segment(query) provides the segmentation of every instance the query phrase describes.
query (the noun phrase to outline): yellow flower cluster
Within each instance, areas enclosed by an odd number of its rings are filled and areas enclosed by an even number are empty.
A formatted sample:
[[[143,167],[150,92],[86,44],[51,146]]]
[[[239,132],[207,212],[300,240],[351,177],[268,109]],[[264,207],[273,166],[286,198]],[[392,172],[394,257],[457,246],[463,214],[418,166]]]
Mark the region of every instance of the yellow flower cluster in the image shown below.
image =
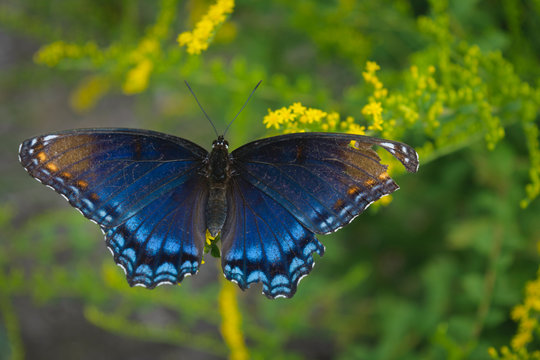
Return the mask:
[[[533,340],[533,334],[540,330],[540,325],[538,321],[540,314],[540,268],[537,279],[528,282],[525,288],[525,299],[523,304],[517,305],[513,310],[511,314],[512,319],[518,322],[518,329],[511,341],[511,349],[507,347],[501,348],[500,353],[494,348],[490,348],[489,352],[492,358],[504,360],[523,359],[540,359],[540,351],[538,350],[529,353],[527,347]]]
[[[126,79],[123,85],[122,89],[125,94],[132,94],[139,93],[145,90],[148,86],[149,78],[151,73],[154,66],[153,62],[148,59],[143,59],[133,68],[129,70],[126,76]]]
[[[110,83],[109,79],[103,76],[96,75],[94,76],[90,76],[82,80],[71,95],[70,100],[71,107],[76,111],[83,112],[93,108],[99,100],[110,88]]]
[[[380,66],[376,62],[368,61],[366,64],[366,70],[362,74],[364,79],[366,83],[371,84],[375,90],[373,95],[375,99],[379,99],[387,97],[388,91],[384,86],[382,82],[380,81],[376,75],[376,71],[380,70]]]
[[[186,46],[188,54],[199,54],[208,48],[209,43],[215,32],[216,27],[222,24],[226,19],[228,14],[232,13],[234,8],[234,0],[218,0],[217,3],[211,6],[208,11],[196,25],[193,31],[187,31],[179,34],[177,40],[180,46]]]
[[[61,61],[65,59],[79,59],[85,57],[90,57],[93,61],[100,56],[100,52],[97,46],[94,42],[88,42],[84,45],[80,45],[69,43],[62,41],[56,41],[40,48],[34,55],[34,61],[39,64],[44,64],[50,67],[54,67]]]
[[[224,340],[230,351],[229,359],[236,360],[243,360],[249,358],[249,354],[246,346],[241,328],[241,316],[239,309],[236,293],[237,292],[236,285],[222,278],[221,282],[222,286],[218,298],[220,314],[222,319],[221,332]]]
[[[161,0],[160,9],[156,22],[148,28],[144,37],[134,46],[126,51],[125,45],[113,44],[101,50],[94,42],[88,42],[84,45],[80,45],[57,41],[42,47],[34,56],[34,61],[52,67],[67,59],[78,60],[83,60],[97,68],[103,67],[103,63],[109,61],[117,66],[108,66],[114,68],[116,72],[120,69],[125,72],[125,79],[122,85],[122,89],[125,94],[133,94],[142,92],[148,87],[150,76],[162,52],[160,42],[168,36],[169,29],[176,13],[177,0]],[[71,104],[76,111],[84,111],[90,109],[108,91],[118,73],[109,73],[94,76],[83,80],[71,96]]]
[[[211,246],[214,241],[216,237],[213,237],[210,233],[208,229],[207,228],[205,235],[205,247],[208,246]],[[203,253],[203,257],[201,261],[201,264],[205,264],[204,255]],[[205,252],[206,252],[206,248],[205,248]]]
[[[365,82],[373,87],[373,96],[370,96],[368,100],[368,104],[363,107],[362,114],[366,117],[371,118],[372,124],[368,126],[368,130],[383,132],[383,123],[382,113],[383,109],[382,105],[382,101],[386,100],[388,95],[388,91],[375,73],[381,68],[377,63],[370,61],[366,62],[366,70],[362,74]]]
[[[371,116],[374,122],[367,128],[370,130],[381,131],[383,130],[382,125],[383,122],[382,113],[383,110],[380,102],[371,101],[363,107],[362,112],[363,116]]]
[[[155,66],[154,65],[161,54],[161,40],[166,38],[171,24],[174,19],[176,0],[162,0],[160,10],[155,24],[146,30],[146,34],[140,41],[134,49],[127,54],[128,63],[134,64],[127,72],[124,83],[122,85],[122,89],[125,94],[133,94],[140,93],[147,89],[150,77]]]
[[[340,121],[340,115],[336,112],[327,113],[319,109],[311,108],[303,106],[299,101],[287,107],[283,107],[274,111],[268,109],[268,114],[264,117],[263,122],[267,128],[272,128],[279,129],[283,126],[282,133],[288,133],[310,131],[342,131],[357,134],[365,134],[365,126],[360,126],[354,122],[354,118],[348,116],[346,121]]]

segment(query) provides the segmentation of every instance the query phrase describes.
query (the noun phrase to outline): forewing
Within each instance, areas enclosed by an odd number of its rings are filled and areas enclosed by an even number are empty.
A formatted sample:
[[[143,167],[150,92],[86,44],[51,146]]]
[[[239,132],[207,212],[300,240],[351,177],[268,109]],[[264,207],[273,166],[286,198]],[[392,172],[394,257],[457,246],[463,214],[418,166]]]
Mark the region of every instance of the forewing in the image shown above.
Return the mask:
[[[238,176],[231,179],[228,195],[228,203],[229,209],[227,219],[222,230],[222,266],[226,278],[237,283],[243,290],[249,287],[251,283],[262,282],[263,286],[263,293],[270,298],[280,297],[292,297],[296,291],[299,280],[310,272],[314,264],[312,255],[313,251],[322,256],[324,249],[323,245],[316,239],[313,232],[309,230],[288,211],[276,201],[242,177]]]
[[[181,185],[200,168],[206,153],[204,149],[186,140],[163,134],[144,130],[122,129],[81,129],[28,139],[21,144],[19,155],[20,162],[30,175],[62,195],[85,216],[104,227],[113,227],[121,223],[160,196]]]
[[[179,282],[185,274],[196,272],[202,253],[204,229],[204,203],[207,190],[205,180],[199,173],[207,151],[195,144],[176,137],[146,130],[120,129],[81,129],[31,138],[21,144],[19,155],[20,161],[29,174],[62,195],[85,216],[100,225],[107,237],[107,243],[117,262],[124,267],[130,284],[139,284],[152,287],[162,282]]]
[[[334,231],[347,224],[376,200],[400,188],[386,173],[387,166],[380,163],[380,159],[376,152],[372,149],[373,145],[381,146],[402,162],[408,171],[415,172],[418,167],[418,155],[410,146],[398,142],[351,134],[313,133],[303,133],[272,137],[247,144],[232,152],[233,168],[237,175],[260,190],[282,206],[308,229],[316,233],[326,234]]]

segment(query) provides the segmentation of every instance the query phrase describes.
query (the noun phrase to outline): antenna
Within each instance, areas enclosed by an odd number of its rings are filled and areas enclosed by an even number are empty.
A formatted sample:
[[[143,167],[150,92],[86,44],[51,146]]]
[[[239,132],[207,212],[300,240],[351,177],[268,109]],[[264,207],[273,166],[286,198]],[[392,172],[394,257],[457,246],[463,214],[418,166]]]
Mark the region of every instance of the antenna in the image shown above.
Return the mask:
[[[245,107],[258,87],[261,84],[262,80],[260,80],[252,91],[248,98],[240,110],[236,115],[231,121],[226,128],[223,134],[224,137],[228,130],[228,129]]]
[[[208,120],[211,124],[215,132],[217,137],[219,137],[219,135],[215,126],[208,115],[205,111],[197,98],[195,94],[186,80],[184,81],[186,85],[195,99],[200,108]]]

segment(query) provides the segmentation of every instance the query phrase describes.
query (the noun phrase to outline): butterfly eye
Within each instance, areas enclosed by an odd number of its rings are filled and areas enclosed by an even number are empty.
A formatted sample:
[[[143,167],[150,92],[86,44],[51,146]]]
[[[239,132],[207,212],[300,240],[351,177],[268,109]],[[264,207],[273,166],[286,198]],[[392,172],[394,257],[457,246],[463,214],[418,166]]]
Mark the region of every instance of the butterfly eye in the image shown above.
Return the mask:
[[[224,140],[223,136],[219,136],[218,139],[213,141],[212,146],[213,148],[217,146],[225,146],[223,147],[228,148],[229,143],[225,140]]]

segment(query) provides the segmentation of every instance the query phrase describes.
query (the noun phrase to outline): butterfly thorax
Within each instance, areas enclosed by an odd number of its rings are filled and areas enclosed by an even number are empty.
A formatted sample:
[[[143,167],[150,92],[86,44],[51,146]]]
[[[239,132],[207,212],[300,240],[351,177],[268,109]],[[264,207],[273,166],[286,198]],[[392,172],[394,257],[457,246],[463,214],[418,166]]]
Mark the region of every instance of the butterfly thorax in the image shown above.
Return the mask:
[[[227,204],[226,193],[228,182],[230,178],[230,172],[228,146],[227,141],[221,136],[213,142],[212,150],[208,157],[206,172],[206,176],[208,180],[209,192],[208,200],[206,206],[205,212],[206,216],[206,224],[209,231],[212,236],[216,236],[221,230],[225,222],[227,213]]]

